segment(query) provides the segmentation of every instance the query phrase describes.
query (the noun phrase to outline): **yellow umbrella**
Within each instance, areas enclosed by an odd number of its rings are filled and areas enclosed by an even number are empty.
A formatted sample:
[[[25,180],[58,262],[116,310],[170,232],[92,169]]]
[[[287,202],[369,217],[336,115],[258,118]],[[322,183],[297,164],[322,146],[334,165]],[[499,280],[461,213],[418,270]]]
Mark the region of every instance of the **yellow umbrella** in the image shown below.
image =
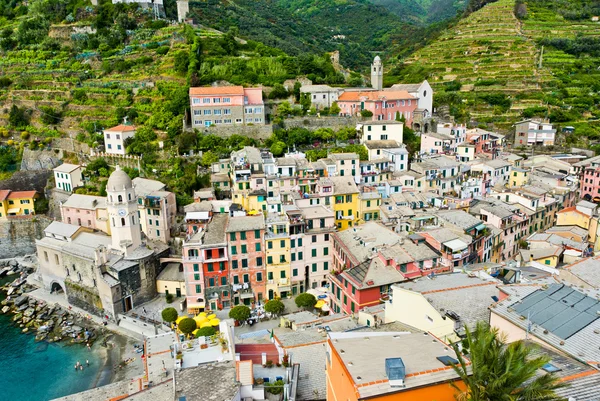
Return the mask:
[[[325,304],[326,306],[326,303],[324,301],[320,300],[315,304],[315,308],[321,309]]]
[[[201,322],[200,328],[211,327],[211,326],[210,322],[206,321],[202,323]]]
[[[195,318],[194,316],[194,320],[196,323],[198,328],[202,326],[200,325],[204,322],[205,322],[209,320],[205,317],[196,316]]]
[[[208,320],[212,320],[216,318],[216,314],[210,314],[212,315],[208,315],[207,318]]]
[[[186,316],[179,316],[177,320],[176,319],[176,324],[178,324],[184,319],[188,317]]]
[[[220,320],[216,318],[213,319],[209,321],[210,325],[214,327],[215,326],[219,326],[220,322]]]
[[[206,317],[207,315],[207,313],[206,312],[202,312],[198,314],[197,317]]]

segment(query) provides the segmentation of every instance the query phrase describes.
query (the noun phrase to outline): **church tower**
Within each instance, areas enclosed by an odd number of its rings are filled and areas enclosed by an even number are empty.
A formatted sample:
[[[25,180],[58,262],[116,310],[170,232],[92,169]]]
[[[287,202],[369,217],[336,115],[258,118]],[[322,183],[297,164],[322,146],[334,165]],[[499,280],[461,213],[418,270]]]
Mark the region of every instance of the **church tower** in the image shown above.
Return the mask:
[[[139,218],[137,213],[138,207],[132,181],[128,175],[117,166],[115,171],[111,174],[108,180],[106,189],[107,193],[107,211],[110,222],[112,241],[112,248],[123,252],[126,256],[133,251],[141,246],[141,228]]]
[[[371,66],[371,81],[372,87],[376,90],[382,90],[383,86],[383,66],[380,57],[376,56]]]

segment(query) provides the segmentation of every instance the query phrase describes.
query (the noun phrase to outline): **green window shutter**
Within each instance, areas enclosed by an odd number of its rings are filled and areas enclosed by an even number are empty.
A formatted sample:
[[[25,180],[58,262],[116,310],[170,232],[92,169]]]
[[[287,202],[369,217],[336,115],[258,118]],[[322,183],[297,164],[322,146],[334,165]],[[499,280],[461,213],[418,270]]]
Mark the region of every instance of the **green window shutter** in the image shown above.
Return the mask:
[[[194,274],[194,280],[196,281],[200,280],[200,275],[198,274]]]
[[[281,270],[280,273],[280,278],[286,278],[286,272],[285,270]]]
[[[248,261],[247,259],[243,259],[242,262],[242,268],[247,268],[248,266]]]
[[[201,285],[196,285],[195,287],[196,293],[201,293]]]
[[[267,259],[267,264],[273,264],[273,258],[272,256],[268,256]]]
[[[312,249],[312,257],[316,257],[317,255],[317,251],[316,249]]]
[[[318,264],[314,263],[312,265],[312,272],[316,272],[317,270],[317,265]]]
[[[303,252],[298,252],[298,260],[303,260]]]
[[[239,284],[239,278],[236,274],[234,277],[233,275],[233,284]]]
[[[254,231],[255,239],[260,239],[261,235],[260,237],[260,230],[256,230]]]
[[[241,240],[246,240],[246,232],[241,232]]]
[[[231,249],[231,253],[232,255],[236,255],[237,254],[237,250],[236,246],[232,246]]]
[[[209,287],[214,287],[214,278],[209,278]]]
[[[199,270],[199,265],[197,264],[193,264],[193,270],[194,272],[198,272]]]
[[[268,241],[267,243],[268,247],[268,249],[272,249],[273,247],[273,243],[272,241]]]
[[[207,270],[210,272],[214,271],[213,270],[213,265],[212,263],[208,263],[207,266]]]
[[[263,265],[263,258],[261,257],[257,257],[256,262],[257,267],[259,267]]]
[[[232,269],[237,269],[238,267],[238,260],[233,260],[232,263]]]
[[[268,280],[273,280],[273,272],[268,272]]]
[[[225,262],[219,262],[219,269],[220,271],[224,271],[225,269]]]
[[[298,241],[298,246],[301,247],[303,246],[303,242],[302,238],[299,238]]]
[[[293,276],[298,276],[298,269],[293,269]]]
[[[221,285],[227,285],[227,277],[221,277]]]
[[[323,251],[325,256],[329,255],[328,254],[328,247],[324,247],[324,250]]]
[[[256,276],[256,281],[261,282],[262,280],[262,273],[260,272],[258,272]]]
[[[261,251],[261,245],[258,241],[256,244],[255,242],[255,251]]]
[[[243,254],[247,254],[247,245],[241,245],[241,253]]]
[[[326,260],[324,263],[324,270],[327,271],[328,269],[328,263]]]
[[[235,232],[231,232],[230,235],[230,239],[231,241],[235,241],[236,239],[236,234]]]
[[[285,240],[280,240],[280,246],[281,248],[285,248]]]

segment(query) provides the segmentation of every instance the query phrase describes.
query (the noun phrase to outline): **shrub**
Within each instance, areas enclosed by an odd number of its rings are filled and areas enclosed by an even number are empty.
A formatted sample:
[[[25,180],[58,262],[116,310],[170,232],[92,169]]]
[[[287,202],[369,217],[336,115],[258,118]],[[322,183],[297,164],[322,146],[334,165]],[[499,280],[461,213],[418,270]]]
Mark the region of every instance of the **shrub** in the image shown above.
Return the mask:
[[[60,123],[61,119],[61,112],[54,109],[54,108],[47,106],[42,106],[39,108],[41,112],[41,121],[45,124],[47,125],[56,124]]]
[[[166,297],[166,302],[168,303],[172,303],[174,299],[174,298],[173,294],[167,293],[165,299]]]
[[[183,334],[188,335],[193,332],[197,328],[196,321],[191,318],[183,318],[178,325],[178,328]]]
[[[17,127],[26,127],[29,123],[29,117],[25,111],[25,110],[20,108],[13,104],[10,111],[9,116],[9,122],[12,126]]]
[[[372,117],[373,115],[373,113],[369,110],[361,110],[361,116],[364,117]]]
[[[169,51],[169,46],[162,46],[156,49],[156,53],[159,55],[166,55]]]
[[[251,314],[250,308],[244,305],[237,305],[231,309],[229,313],[229,317],[239,322],[240,322],[247,320],[250,316],[250,312]]]
[[[281,314],[284,310],[285,309],[285,305],[281,301],[277,299],[272,299],[274,300],[269,300],[266,302],[264,307],[266,312],[276,315],[277,315]]]
[[[216,329],[213,327],[206,327],[198,329],[198,332],[195,334],[197,338],[202,337],[208,337],[212,336],[216,334]]]
[[[22,131],[20,137],[24,140],[28,140],[30,136],[29,132],[25,131]]]
[[[178,317],[178,313],[176,309],[172,307],[170,307],[164,309],[161,314],[163,320],[167,322],[172,322],[176,321]]]
[[[317,302],[317,300],[314,295],[307,293],[301,293],[303,294],[299,294],[295,299],[295,302],[298,307],[306,308],[310,309],[314,307],[314,306]]]
[[[0,88],[4,88],[8,87],[12,84],[12,80],[10,78],[6,77],[0,77]]]
[[[88,98],[85,90],[83,89],[77,89],[73,91],[72,96],[73,100],[75,100],[81,102],[85,102]]]
[[[278,380],[271,383],[266,383],[264,384],[266,388],[265,389],[268,393],[275,394],[273,395],[281,394],[283,391],[284,382],[282,380]]]

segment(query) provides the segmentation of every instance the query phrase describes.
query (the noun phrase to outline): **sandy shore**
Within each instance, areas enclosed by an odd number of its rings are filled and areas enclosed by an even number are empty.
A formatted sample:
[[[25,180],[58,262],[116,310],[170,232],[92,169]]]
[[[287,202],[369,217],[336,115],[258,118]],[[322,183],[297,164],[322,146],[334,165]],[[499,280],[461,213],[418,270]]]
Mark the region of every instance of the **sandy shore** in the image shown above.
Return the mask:
[[[112,333],[106,337],[106,341],[107,347],[103,346],[103,340],[98,341],[95,346],[100,356],[104,361],[103,367],[99,372],[93,387],[100,387],[112,383],[133,378],[143,374],[142,353],[136,353],[134,345],[142,345],[142,343],[138,340]],[[123,362],[133,357],[133,361],[128,364],[123,364]]]

